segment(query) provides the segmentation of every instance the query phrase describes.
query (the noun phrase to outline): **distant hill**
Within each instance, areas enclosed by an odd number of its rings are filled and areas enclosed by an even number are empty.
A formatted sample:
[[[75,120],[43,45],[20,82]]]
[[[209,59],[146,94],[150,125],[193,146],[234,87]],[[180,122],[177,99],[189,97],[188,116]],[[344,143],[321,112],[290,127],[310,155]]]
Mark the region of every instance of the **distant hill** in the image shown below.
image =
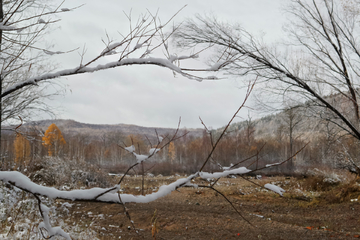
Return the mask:
[[[83,123],[72,120],[57,119],[55,120],[44,120],[28,122],[22,127],[28,127],[35,126],[43,131],[47,129],[50,124],[54,123],[59,127],[61,131],[65,133],[69,136],[79,134],[86,134],[92,137],[101,136],[109,132],[119,132],[125,135],[140,135],[150,137],[148,138],[156,137],[155,129],[159,135],[162,135],[174,133],[176,129],[172,128],[164,128],[146,127],[128,124],[93,124]],[[310,141],[326,131],[324,124],[321,124],[322,120],[313,116],[313,109],[319,108],[316,111],[322,110],[322,113],[325,114],[324,109],[316,106],[316,101],[308,101],[303,105],[299,105],[294,112],[296,119],[300,119],[300,122],[294,130],[296,133],[296,138],[304,140]],[[270,114],[259,119],[255,119],[251,121],[255,131],[253,136],[257,139],[264,139],[278,137],[281,132],[286,135],[289,130],[289,117],[287,112],[282,111],[275,114]],[[326,96],[325,98],[345,114],[351,111],[352,103],[341,95],[337,94]],[[246,129],[248,122],[246,121],[231,123],[228,131],[231,132]],[[202,137],[204,129],[200,128],[196,129],[187,129],[181,128],[181,132],[188,131],[188,136],[196,137]],[[214,132],[219,133],[224,129],[224,127],[214,130]],[[314,102],[315,106],[311,106]]]
[[[162,135],[174,133],[177,129],[170,128],[166,128],[144,127],[135,125],[125,124],[93,124],[83,123],[72,120],[55,119],[57,120],[46,120],[34,121],[26,123],[23,127],[28,127],[35,126],[40,129],[44,131],[48,128],[48,126],[54,123],[60,128],[60,130],[68,135],[75,135],[80,133],[89,135],[94,137],[103,135],[104,133],[113,132],[120,132],[125,135],[131,135],[129,134],[138,135],[145,135],[149,137],[156,137],[155,129],[159,135]],[[179,130],[182,132],[187,131],[189,136],[198,137],[202,136],[203,129],[187,129],[183,128]]]

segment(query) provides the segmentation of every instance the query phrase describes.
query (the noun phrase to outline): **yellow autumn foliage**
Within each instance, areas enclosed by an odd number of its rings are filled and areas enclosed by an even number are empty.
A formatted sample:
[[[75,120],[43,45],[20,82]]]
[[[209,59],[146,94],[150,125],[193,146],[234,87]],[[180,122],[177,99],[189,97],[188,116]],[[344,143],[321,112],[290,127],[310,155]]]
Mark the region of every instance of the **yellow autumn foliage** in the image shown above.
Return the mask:
[[[21,166],[25,168],[28,164],[30,157],[31,150],[29,141],[22,135],[18,133],[14,141],[15,161],[15,169],[16,169]]]
[[[43,138],[42,139],[43,143],[42,143],[48,150],[48,155],[51,156],[57,156],[62,146],[66,144],[66,142],[59,128],[58,128],[54,123],[50,125],[46,131]]]
[[[171,163],[173,163],[175,159],[176,155],[175,147],[174,142],[170,142],[168,149],[168,156]]]

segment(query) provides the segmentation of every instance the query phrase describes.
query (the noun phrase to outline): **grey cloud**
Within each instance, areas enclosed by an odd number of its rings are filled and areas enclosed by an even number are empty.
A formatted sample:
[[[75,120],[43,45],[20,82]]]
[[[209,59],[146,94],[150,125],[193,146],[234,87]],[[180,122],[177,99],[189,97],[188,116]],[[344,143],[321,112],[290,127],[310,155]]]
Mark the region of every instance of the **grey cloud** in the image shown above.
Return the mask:
[[[63,97],[56,97],[50,104],[55,106],[60,105],[64,108],[59,117],[90,123],[123,123],[157,127],[176,127],[179,115],[183,120],[183,125],[189,128],[196,127],[202,127],[197,117],[201,116],[208,126],[219,127],[225,125],[242,101],[245,91],[236,88],[238,84],[235,80],[227,80],[200,83],[178,76],[174,78],[171,71],[154,66],[137,66],[120,68],[101,72],[68,77],[60,80],[69,85],[70,92]],[[164,20],[169,18],[184,5],[189,4],[175,19],[177,23],[197,13],[212,13],[221,19],[233,22],[242,22],[243,26],[254,32],[263,31],[268,32],[267,36],[272,39],[276,39],[281,33],[281,25],[283,18],[279,16],[282,0],[246,0],[232,1],[228,0],[218,1],[167,1],[163,0],[149,1],[100,1],[96,0],[86,1],[73,0],[68,2],[62,7],[70,7],[86,3],[83,7],[72,12],[67,12],[61,16],[63,20],[59,23],[62,29],[53,31],[48,40],[55,42],[57,50],[65,51],[77,47],[81,47],[86,43],[87,50],[86,59],[95,56],[103,50],[104,46],[100,39],[105,37],[105,29],[113,39],[121,39],[117,31],[126,33],[130,26],[122,11],[128,13],[131,8],[135,21],[137,15],[143,13],[148,9],[153,13],[159,8],[159,17]],[[51,59],[60,63],[63,68],[75,67],[81,60],[77,52],[65,55],[55,56]],[[246,109],[242,116],[248,115]],[[176,52],[181,50],[172,49]]]

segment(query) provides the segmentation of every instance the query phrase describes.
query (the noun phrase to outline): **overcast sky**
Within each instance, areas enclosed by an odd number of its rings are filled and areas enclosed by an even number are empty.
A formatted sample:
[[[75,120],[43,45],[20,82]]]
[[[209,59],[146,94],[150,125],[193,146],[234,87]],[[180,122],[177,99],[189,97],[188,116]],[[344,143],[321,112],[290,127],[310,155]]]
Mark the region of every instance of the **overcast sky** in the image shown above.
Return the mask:
[[[68,91],[64,96],[56,97],[49,104],[54,107],[62,107],[57,118],[72,119],[80,122],[100,124],[114,124],[119,123],[132,124],[150,127],[176,127],[180,116],[182,119],[181,127],[194,128],[202,127],[199,119],[199,115],[209,127],[217,128],[225,125],[242,102],[244,98],[244,90],[238,89],[242,84],[240,78],[230,78],[219,81],[196,82],[180,76],[174,77],[170,70],[154,66],[131,66],[93,73],[62,78],[58,81],[67,86]],[[106,31],[113,40],[122,40],[118,32],[126,34],[129,28],[129,24],[124,14],[131,11],[135,21],[141,13],[146,13],[147,9],[154,13],[159,10],[158,16],[165,21],[186,4],[188,5],[173,20],[178,23],[197,14],[211,13],[223,21],[236,22],[240,24],[249,31],[255,34],[265,33],[265,39],[271,41],[282,38],[283,33],[281,29],[285,21],[282,10],[285,0],[224,0],[220,1],[204,0],[179,1],[167,0],[134,0],[130,1],[68,0],[62,5],[69,8],[83,4],[81,8],[60,15],[62,20],[54,30],[47,38],[54,46],[53,50],[64,51],[85,46],[87,50],[85,58],[90,59],[100,53],[104,48],[101,38],[105,38]],[[80,58],[78,52],[73,52],[50,60],[59,64],[58,70],[75,67],[79,64]],[[181,49],[171,48],[172,53],[181,53]],[[241,115],[246,118],[248,110],[244,109]],[[208,56],[201,56],[200,60],[206,61]],[[257,113],[250,111],[251,116],[256,117]]]

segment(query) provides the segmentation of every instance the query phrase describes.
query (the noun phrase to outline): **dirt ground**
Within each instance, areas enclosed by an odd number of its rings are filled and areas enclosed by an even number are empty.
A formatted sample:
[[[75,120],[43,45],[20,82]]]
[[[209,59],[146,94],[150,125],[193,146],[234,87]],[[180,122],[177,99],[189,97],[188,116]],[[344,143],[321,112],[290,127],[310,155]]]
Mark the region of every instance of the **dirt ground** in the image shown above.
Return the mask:
[[[70,223],[75,221],[82,224],[84,229],[91,228],[97,232],[100,239],[213,239],[313,239],[355,239],[360,238],[360,204],[356,201],[348,201],[338,204],[320,204],[305,198],[296,198],[289,193],[281,197],[274,193],[263,190],[249,190],[255,187],[245,186],[241,180],[231,179],[221,183],[218,189],[222,190],[242,215],[242,218],[222,196],[209,189],[180,189],[180,193],[176,191],[169,195],[149,204],[126,204],[126,206],[134,225],[138,229],[138,233],[133,229],[129,219],[125,216],[123,206],[116,204],[77,202],[71,208],[68,216],[65,221]],[[153,227],[156,218],[156,228]],[[156,232],[156,238],[151,235]],[[152,187],[147,185],[148,190]]]

